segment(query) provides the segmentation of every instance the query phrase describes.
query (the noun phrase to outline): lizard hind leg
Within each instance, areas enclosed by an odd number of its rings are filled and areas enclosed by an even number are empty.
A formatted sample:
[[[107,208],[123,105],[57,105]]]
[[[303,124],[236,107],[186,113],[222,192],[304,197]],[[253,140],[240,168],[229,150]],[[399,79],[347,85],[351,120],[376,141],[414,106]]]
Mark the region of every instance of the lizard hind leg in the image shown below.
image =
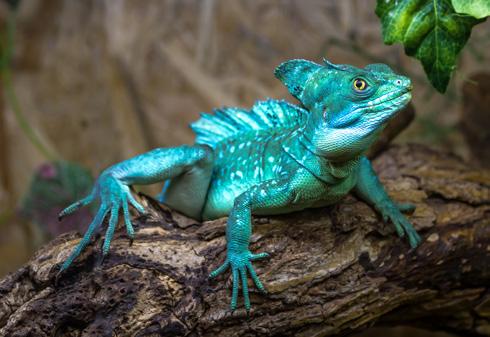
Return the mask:
[[[173,209],[195,219],[202,219],[202,214],[211,181],[214,165],[214,154],[210,148],[202,147],[203,155],[197,160],[193,164],[185,173],[168,180],[165,183],[161,193],[157,197],[158,201],[164,203]]]
[[[129,208],[130,204],[141,213],[145,212],[144,207],[138,203],[131,193],[130,185],[138,185],[151,184],[185,176],[197,177],[197,184],[201,184],[201,192],[207,188],[209,180],[202,172],[210,173],[212,165],[208,164],[212,161],[212,150],[207,147],[196,145],[194,146],[182,146],[174,148],[159,148],[137,156],[107,168],[98,178],[91,193],[86,197],[74,203],[61,212],[58,217],[62,218],[95,201],[99,202],[99,210],[91,223],[82,239],[61,266],[60,271],[66,270],[88,245],[94,233],[102,224],[105,218],[109,219],[103,246],[103,255],[108,254],[113,236],[120,216],[123,218],[128,236],[132,240],[134,236],[134,230],[130,220]],[[205,200],[204,196],[199,198],[199,193],[189,193],[189,198],[195,206],[195,210],[200,210]]]

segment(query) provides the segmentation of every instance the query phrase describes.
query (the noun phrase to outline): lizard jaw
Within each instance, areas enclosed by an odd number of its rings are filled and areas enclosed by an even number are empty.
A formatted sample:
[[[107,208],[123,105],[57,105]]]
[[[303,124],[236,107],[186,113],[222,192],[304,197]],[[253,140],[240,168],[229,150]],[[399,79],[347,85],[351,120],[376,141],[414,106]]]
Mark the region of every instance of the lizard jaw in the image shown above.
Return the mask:
[[[346,128],[356,123],[364,114],[371,115],[372,120],[386,119],[392,116],[394,112],[402,109],[411,99],[411,86],[406,89],[407,90],[390,92],[372,101],[370,101],[365,104],[359,106],[346,115],[336,120],[332,126],[336,128]]]

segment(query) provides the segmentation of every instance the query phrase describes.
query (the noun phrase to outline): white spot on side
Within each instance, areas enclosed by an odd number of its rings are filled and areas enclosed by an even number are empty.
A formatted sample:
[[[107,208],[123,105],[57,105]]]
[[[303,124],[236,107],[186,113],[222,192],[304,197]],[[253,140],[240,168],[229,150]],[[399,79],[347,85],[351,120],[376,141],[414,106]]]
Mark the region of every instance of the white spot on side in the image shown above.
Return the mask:
[[[235,146],[231,146],[230,151],[232,153],[234,153],[235,150]]]
[[[239,178],[243,178],[243,173],[241,171],[237,171],[236,174]]]
[[[268,160],[270,163],[274,162],[274,157],[272,156],[271,155],[268,159]]]

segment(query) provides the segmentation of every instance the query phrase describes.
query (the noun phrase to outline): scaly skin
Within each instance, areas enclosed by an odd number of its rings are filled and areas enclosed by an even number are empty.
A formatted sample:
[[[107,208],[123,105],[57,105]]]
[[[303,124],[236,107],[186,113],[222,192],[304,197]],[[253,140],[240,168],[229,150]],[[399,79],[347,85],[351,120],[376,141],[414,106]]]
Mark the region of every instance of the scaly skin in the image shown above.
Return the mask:
[[[281,64],[274,73],[301,103],[303,107],[272,100],[257,102],[249,112],[238,108],[225,108],[216,110],[214,115],[203,114],[192,126],[197,136],[195,145],[164,149],[156,149],[110,167],[100,175],[90,195],[65,209],[59,216],[65,216],[99,198],[100,204],[99,210],[80,243],[60,268],[65,271],[89,242],[93,233],[110,213],[102,254],[108,253],[112,237],[121,211],[130,239],[134,236],[128,210],[128,203],[141,212],[145,211],[131,195],[129,187],[136,184],[149,184],[168,181],[159,199],[187,215],[202,220],[229,215],[226,233],[227,243],[227,257],[223,264],[209,275],[213,278],[230,268],[233,279],[231,307],[234,311],[237,305],[238,290],[241,285],[246,311],[251,310],[246,277],[250,276],[259,290],[266,291],[252,265],[253,261],[267,257],[268,253],[253,253],[248,249],[252,228],[251,214],[271,215],[290,212],[312,207],[320,207],[335,203],[351,191],[370,204],[386,219],[393,223],[399,236],[407,236],[411,246],[416,247],[420,242],[420,237],[401,211],[411,209],[411,205],[396,205],[388,196],[364,154],[386,124],[411,98],[411,84],[408,78],[395,74],[387,65],[375,64],[361,69],[347,65],[334,65],[327,61],[322,65],[303,60],[293,60]]]

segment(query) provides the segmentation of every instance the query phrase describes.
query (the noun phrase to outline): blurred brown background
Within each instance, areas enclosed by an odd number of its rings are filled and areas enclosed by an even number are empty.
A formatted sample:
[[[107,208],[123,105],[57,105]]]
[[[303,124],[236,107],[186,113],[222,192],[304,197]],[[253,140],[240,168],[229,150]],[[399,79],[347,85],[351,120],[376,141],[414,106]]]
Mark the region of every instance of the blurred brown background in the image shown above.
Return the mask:
[[[222,105],[250,106],[256,100],[268,97],[290,99],[284,87],[273,76],[274,67],[287,59],[304,58],[321,62],[323,56],[336,63],[348,63],[360,66],[376,62],[383,62],[413,79],[415,88],[413,100],[417,114],[416,121],[396,140],[428,143],[453,151],[468,160],[475,161],[460,126],[463,119],[463,86],[473,94],[477,85],[469,77],[488,69],[490,57],[490,22],[475,27],[447,93],[441,96],[430,86],[418,61],[406,56],[400,46],[385,46],[382,42],[379,19],[374,14],[375,0],[148,0],[144,1],[128,0],[24,0],[18,8],[12,69],[14,89],[22,111],[40,141],[52,157],[76,162],[89,169],[95,175],[110,164],[159,146],[171,146],[194,141],[187,124],[198,117],[198,113]],[[0,110],[0,170],[2,181],[0,188],[0,276],[15,269],[28,258],[44,238],[35,227],[13,213],[26,191],[34,170],[49,159],[36,148],[21,129],[5,95]],[[9,11],[7,4],[0,3],[0,17],[5,27]],[[484,94],[477,92],[475,100]]]

